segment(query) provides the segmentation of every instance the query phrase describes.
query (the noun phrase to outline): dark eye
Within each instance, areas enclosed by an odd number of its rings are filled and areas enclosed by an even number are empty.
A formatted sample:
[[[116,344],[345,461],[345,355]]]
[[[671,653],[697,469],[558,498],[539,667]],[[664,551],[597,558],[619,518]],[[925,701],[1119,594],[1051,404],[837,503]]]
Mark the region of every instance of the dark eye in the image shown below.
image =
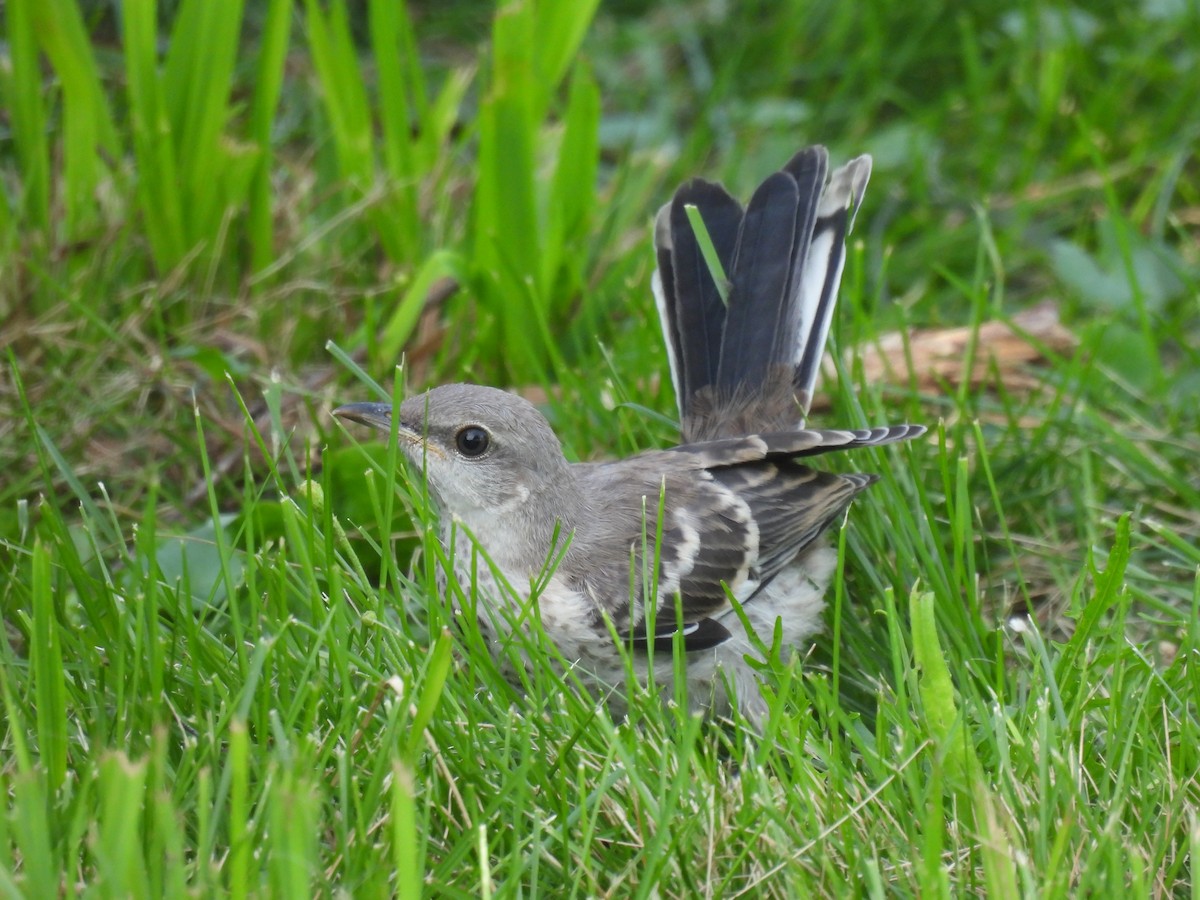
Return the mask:
[[[458,431],[455,437],[456,447],[460,454],[468,458],[475,458],[483,455],[490,447],[490,435],[484,428],[474,425],[464,427]]]

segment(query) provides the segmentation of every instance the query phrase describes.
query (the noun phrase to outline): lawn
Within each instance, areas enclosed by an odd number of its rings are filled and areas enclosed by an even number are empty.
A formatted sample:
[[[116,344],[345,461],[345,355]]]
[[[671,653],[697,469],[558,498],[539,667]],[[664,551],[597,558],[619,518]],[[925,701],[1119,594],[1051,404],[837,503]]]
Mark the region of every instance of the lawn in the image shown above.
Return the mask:
[[[1200,846],[1200,167],[1200,8],[1193,2],[771,3],[427,3],[243,0],[10,0],[0,7],[0,887],[2,896],[406,896],[1200,896],[1191,874]],[[851,243],[818,423],[832,427],[911,421],[931,426],[923,440],[830,463],[881,474],[835,537],[844,564],[815,646],[799,665],[772,664],[772,715],[760,735],[742,721],[706,722],[635,690],[623,720],[552,664],[531,672],[522,692],[506,683],[476,634],[455,629],[435,584],[436,522],[394,448],[338,426],[331,408],[463,379],[513,388],[538,401],[573,460],[598,459],[673,443],[675,407],[650,289],[652,216],[682,180],[701,174],[743,196],[801,145],[820,142],[837,162],[868,151],[876,165]],[[1022,353],[1002,354],[994,336],[1008,325]],[[963,340],[937,358],[934,341],[956,332]],[[526,651],[553,656],[537,632]]]

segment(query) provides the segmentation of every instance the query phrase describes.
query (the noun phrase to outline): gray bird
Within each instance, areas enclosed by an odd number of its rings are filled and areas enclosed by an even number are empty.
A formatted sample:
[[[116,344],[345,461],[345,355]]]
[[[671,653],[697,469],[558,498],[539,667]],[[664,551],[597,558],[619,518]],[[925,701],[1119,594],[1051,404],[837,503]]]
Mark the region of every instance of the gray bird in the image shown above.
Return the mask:
[[[656,218],[657,269],[653,283],[680,413],[682,444],[610,462],[569,463],[546,419],[523,398],[490,387],[452,383],[409,398],[399,406],[360,402],[335,409],[337,417],[397,433],[400,450],[426,480],[441,521],[442,538],[464,596],[475,597],[478,628],[494,647],[534,613],[566,661],[585,679],[609,691],[611,705],[620,711],[628,669],[612,634],[626,645],[640,679],[654,666],[657,685],[669,692],[674,673],[672,650],[679,641],[686,656],[687,694],[691,707],[725,715],[733,702],[752,723],[761,724],[766,711],[754,661],[780,635],[783,653],[802,652],[819,626],[826,590],[835,576],[837,553],[819,536],[842,520],[849,505],[877,476],[817,471],[808,458],[832,451],[892,443],[921,435],[925,427],[910,424],[859,430],[812,430],[805,426],[844,265],[845,241],[866,186],[872,161],[862,155],[827,176],[828,153],[820,146],[804,149],[758,187],[745,209],[719,185],[697,179],[684,184]],[[728,282],[720,290],[705,261],[685,208],[697,207]]]

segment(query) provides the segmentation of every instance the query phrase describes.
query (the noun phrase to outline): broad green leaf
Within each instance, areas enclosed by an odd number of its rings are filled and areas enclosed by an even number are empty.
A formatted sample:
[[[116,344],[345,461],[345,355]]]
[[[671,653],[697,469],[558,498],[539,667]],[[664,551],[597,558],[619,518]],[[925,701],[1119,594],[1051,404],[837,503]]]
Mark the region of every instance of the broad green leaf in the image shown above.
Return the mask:
[[[216,531],[227,527],[237,518],[237,514],[225,514],[219,522],[207,521],[185,535],[173,536],[160,534],[155,562],[166,584],[171,587],[184,586],[198,609],[221,604],[227,597],[227,585],[240,586],[244,567],[244,554],[237,550],[229,550],[227,563],[223,562],[221,549],[218,545]]]

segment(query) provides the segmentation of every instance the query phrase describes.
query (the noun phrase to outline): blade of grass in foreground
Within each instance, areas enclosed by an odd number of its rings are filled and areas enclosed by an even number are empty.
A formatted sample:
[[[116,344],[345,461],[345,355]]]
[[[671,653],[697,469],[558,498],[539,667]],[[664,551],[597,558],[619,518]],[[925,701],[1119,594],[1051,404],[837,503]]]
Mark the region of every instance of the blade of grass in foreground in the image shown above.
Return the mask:
[[[33,640],[31,650],[36,702],[38,743],[41,761],[47,772],[51,792],[57,792],[65,782],[67,762],[67,728],[66,695],[62,655],[58,637],[58,623],[51,576],[51,562],[48,549],[40,541],[34,544],[32,562]]]

